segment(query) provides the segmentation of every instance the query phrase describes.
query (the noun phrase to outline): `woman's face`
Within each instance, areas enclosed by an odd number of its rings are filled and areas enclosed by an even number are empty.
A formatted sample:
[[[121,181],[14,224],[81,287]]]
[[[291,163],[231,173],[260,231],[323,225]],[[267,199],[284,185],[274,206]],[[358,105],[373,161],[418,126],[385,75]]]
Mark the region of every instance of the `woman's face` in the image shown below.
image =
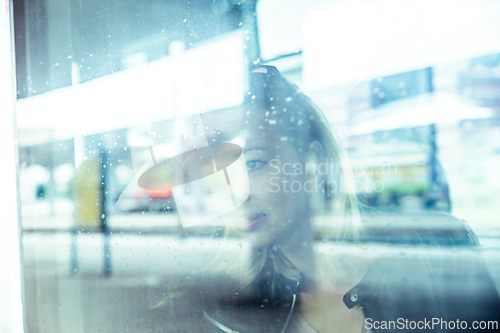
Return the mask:
[[[250,188],[250,195],[244,203],[225,217],[233,227],[241,232],[244,239],[250,242],[252,246],[267,246],[273,244],[285,244],[299,233],[307,233],[310,227],[309,192],[315,188],[315,184],[310,182],[306,184],[307,180],[305,160],[306,152],[303,147],[307,147],[298,137],[294,127],[296,123],[284,131],[282,123],[269,121],[269,112],[258,110],[253,110],[249,112],[225,112],[211,113],[204,116],[203,122],[209,132],[222,139],[227,142],[236,143],[242,147],[247,166]],[[307,185],[307,191],[303,188]],[[297,146],[300,141],[301,147]]]

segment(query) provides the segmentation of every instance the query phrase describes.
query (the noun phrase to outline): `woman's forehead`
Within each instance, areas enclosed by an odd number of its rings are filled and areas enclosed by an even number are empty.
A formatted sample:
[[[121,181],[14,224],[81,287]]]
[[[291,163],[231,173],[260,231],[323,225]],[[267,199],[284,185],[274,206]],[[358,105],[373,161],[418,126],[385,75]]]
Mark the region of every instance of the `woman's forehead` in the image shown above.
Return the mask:
[[[296,152],[304,151],[308,146],[311,140],[310,126],[309,121],[300,116],[297,107],[291,104],[286,108],[277,109],[275,108],[265,108],[259,104],[248,104],[235,108],[224,110],[208,112],[202,115],[201,119],[209,141],[214,142],[226,142],[238,144],[245,150],[258,147],[263,148],[274,154],[283,154],[285,150],[292,150]]]
[[[272,141],[278,139],[282,131],[280,127],[276,125],[273,121],[269,122],[269,112],[261,110],[250,110],[241,108],[241,109],[219,111],[207,113],[202,116],[202,122],[208,137],[216,141],[222,141],[229,142],[237,139],[244,140],[248,143],[262,141]]]

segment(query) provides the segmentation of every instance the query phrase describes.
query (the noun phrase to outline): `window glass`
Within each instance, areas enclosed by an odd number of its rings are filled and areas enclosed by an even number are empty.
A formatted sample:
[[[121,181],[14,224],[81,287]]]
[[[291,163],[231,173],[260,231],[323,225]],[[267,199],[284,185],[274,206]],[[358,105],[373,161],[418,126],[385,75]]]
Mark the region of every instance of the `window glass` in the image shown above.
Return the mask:
[[[498,329],[500,274],[500,217],[498,185],[500,177],[500,4],[496,1],[402,1],[382,0],[362,1],[202,0],[180,1],[66,1],[44,0],[33,3],[14,0],[20,211],[21,216],[25,318],[28,332],[377,332],[382,329]]]

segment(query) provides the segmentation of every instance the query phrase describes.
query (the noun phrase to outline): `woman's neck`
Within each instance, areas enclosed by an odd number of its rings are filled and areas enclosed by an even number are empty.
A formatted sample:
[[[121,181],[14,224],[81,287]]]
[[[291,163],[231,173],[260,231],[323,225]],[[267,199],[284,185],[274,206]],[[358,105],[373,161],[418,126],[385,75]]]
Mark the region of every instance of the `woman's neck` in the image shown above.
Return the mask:
[[[304,224],[279,238],[275,244],[288,261],[301,273],[304,279],[302,289],[303,290],[307,290],[313,287],[317,269],[313,246],[314,236],[309,222]]]

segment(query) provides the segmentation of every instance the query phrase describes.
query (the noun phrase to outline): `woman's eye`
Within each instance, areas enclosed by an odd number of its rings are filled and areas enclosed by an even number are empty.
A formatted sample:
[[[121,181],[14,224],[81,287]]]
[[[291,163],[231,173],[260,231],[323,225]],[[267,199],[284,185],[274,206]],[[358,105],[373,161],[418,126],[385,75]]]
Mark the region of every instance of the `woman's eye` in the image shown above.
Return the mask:
[[[261,166],[262,162],[263,161],[257,160],[250,160],[252,161],[247,161],[246,164],[248,170],[254,170]]]

